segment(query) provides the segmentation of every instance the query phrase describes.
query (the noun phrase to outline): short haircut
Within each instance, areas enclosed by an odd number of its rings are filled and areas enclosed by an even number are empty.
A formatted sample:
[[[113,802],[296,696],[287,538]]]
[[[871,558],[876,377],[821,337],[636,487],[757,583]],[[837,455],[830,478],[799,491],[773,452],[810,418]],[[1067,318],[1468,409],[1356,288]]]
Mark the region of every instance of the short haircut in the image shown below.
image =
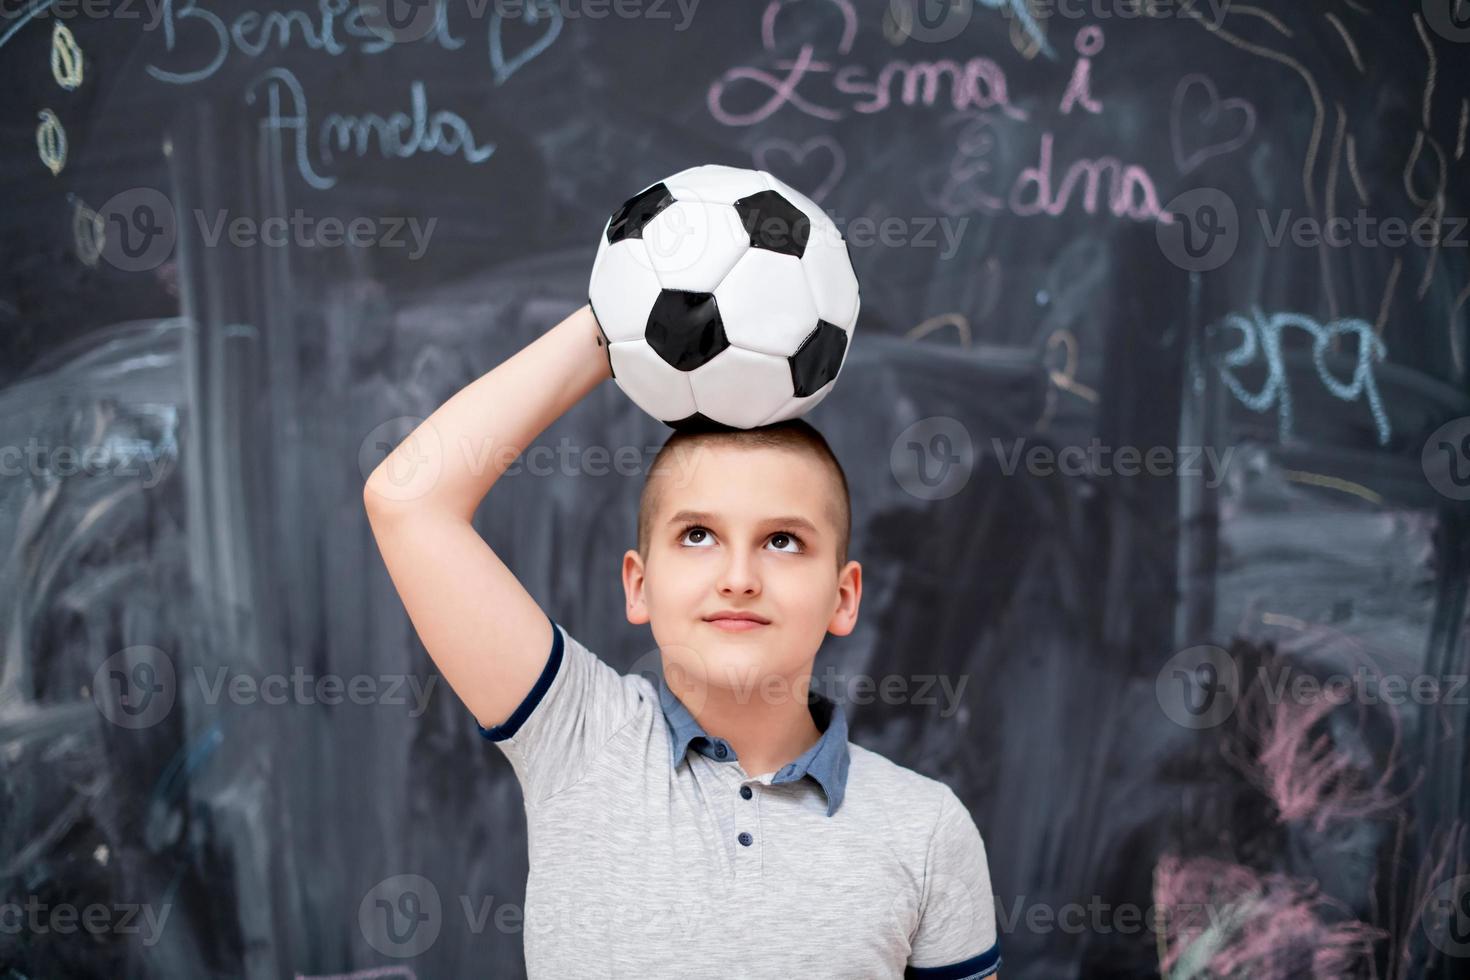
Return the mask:
[[[669,475],[662,468],[673,464],[664,458],[674,452],[693,452],[704,446],[714,445],[741,448],[771,448],[792,451],[821,461],[831,476],[832,493],[829,500],[828,515],[837,532],[836,549],[838,570],[847,562],[851,531],[851,507],[850,494],[844,470],[822,434],[804,419],[796,418],[772,424],[748,429],[707,428],[694,430],[679,430],[670,435],[655,458],[643,485],[638,516],[638,552],[646,562],[660,497],[655,488],[662,481],[655,474]]]

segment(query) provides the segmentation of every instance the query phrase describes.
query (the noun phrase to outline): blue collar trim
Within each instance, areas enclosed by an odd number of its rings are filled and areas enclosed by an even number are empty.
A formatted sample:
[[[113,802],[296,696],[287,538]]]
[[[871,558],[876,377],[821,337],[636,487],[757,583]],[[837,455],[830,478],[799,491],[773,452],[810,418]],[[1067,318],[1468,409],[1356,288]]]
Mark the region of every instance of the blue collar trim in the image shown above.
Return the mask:
[[[823,732],[820,739],[799,757],[780,769],[772,778],[773,785],[793,782],[810,775],[824,791],[828,801],[827,816],[833,815],[842,803],[850,762],[848,747],[848,724],[842,705],[817,691],[809,691],[808,706],[816,726]],[[716,761],[736,761],[736,752],[724,739],[709,736],[687,708],[668,686],[661,673],[658,682],[660,703],[670,732],[671,766],[676,768],[691,746],[701,754]]]

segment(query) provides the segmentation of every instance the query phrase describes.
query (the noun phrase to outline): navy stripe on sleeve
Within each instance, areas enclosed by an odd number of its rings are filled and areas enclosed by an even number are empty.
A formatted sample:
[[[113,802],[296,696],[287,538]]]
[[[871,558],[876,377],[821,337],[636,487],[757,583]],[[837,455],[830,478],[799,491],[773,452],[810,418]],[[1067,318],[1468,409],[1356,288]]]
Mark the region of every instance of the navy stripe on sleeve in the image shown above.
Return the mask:
[[[992,975],[997,971],[1001,961],[998,941],[988,950],[962,962],[948,965],[921,968],[912,966],[905,967],[904,980],[974,980]]]
[[[504,723],[487,728],[476,721],[476,726],[483,737],[492,741],[500,741],[513,737],[545,695],[556,675],[563,657],[563,643],[562,634],[556,623],[548,617],[552,627],[553,643],[549,658],[533,687]]]

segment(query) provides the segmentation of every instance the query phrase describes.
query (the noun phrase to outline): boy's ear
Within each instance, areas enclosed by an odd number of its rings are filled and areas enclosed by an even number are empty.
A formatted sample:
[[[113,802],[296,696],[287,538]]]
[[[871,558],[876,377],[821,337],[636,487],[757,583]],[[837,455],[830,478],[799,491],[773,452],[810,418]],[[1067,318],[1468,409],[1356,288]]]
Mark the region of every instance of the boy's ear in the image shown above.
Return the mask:
[[[827,628],[830,633],[837,636],[845,636],[850,634],[856,626],[862,591],[862,571],[860,563],[855,560],[849,560],[840,572],[838,577],[837,604]]]
[[[626,601],[626,615],[630,624],[643,625],[650,621],[644,596],[645,568],[641,557],[636,550],[630,549],[625,553],[622,565],[622,577]]]

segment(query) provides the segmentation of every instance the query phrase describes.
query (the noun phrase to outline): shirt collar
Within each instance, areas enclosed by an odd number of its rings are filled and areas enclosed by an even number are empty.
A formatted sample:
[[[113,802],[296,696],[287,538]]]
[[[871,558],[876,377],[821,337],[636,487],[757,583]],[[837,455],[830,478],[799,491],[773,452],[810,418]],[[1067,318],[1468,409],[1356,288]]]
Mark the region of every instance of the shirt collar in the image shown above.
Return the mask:
[[[827,816],[834,814],[843,800],[850,761],[848,749],[848,727],[843,706],[817,691],[809,691],[808,706],[814,721],[822,734],[818,741],[804,753],[776,772],[772,779],[773,784],[791,783],[809,775],[822,787],[828,801]],[[670,732],[672,766],[676,768],[690,747],[715,761],[736,761],[736,751],[725,740],[709,736],[660,675],[658,681],[660,703]]]

